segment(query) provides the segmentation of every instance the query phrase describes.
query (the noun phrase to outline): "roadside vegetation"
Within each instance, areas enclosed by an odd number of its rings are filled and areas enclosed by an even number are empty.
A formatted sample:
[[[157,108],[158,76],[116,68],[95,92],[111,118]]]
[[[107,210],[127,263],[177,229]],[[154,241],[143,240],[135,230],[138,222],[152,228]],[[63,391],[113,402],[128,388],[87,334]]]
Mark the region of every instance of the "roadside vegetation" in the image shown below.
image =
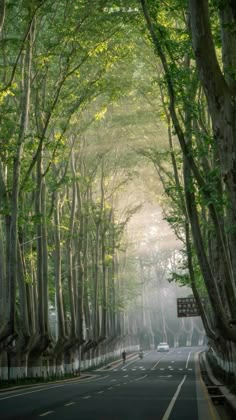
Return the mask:
[[[191,288],[200,309],[201,317],[215,361],[235,379],[236,339],[236,149],[236,61],[236,13],[232,1],[178,0],[162,2],[142,0],[130,0],[128,8],[122,1],[21,0],[1,2],[0,15],[0,319],[0,370],[2,379],[36,377],[43,370],[53,375],[74,370],[79,359],[93,359],[101,353],[115,351],[123,345],[133,347],[141,342],[154,347],[157,339],[169,339],[175,345],[185,329],[184,340],[196,330],[202,340],[202,325],[189,326],[188,321],[168,321],[161,306],[166,280]],[[162,205],[166,219],[181,244],[177,253],[171,248],[167,254],[144,252],[137,254],[128,234],[131,221],[145,205],[145,195],[140,194],[140,182],[153,200]],[[152,312],[144,311],[152,302],[150,290],[159,303],[158,322]],[[136,200],[130,198],[135,189]],[[141,308],[137,317],[137,303]]]

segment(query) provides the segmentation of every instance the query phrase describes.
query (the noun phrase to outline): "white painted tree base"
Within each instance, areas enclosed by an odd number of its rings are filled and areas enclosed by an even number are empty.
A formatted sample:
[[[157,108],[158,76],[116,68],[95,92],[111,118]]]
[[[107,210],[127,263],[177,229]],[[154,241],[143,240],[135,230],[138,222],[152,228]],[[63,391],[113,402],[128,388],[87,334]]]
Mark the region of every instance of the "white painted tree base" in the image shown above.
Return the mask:
[[[74,359],[73,363],[57,365],[38,366],[32,367],[23,366],[21,367],[10,367],[10,369],[7,367],[0,367],[0,379],[3,380],[15,379],[19,379],[27,377],[32,378],[42,377],[46,378],[54,374],[61,376],[65,374],[70,374],[77,373],[79,369],[83,371],[93,367],[96,367],[107,362],[112,359],[120,357],[124,347],[122,347],[113,351],[94,358],[79,361],[79,353],[76,353]],[[134,352],[139,350],[139,345],[133,346],[125,346],[127,352]]]

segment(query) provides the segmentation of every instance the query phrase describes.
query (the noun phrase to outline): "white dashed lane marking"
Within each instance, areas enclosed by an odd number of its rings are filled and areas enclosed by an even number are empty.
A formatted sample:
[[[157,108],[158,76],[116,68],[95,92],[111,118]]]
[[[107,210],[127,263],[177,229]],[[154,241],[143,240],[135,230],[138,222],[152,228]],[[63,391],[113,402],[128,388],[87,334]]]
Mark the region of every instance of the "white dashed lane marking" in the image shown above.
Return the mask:
[[[83,399],[88,399],[92,397],[90,396],[87,396],[83,397]]]
[[[66,406],[70,406],[74,404],[75,404],[75,402],[71,402],[64,405]]]
[[[38,416],[42,417],[45,416],[46,416],[52,413],[53,413],[53,411],[49,411],[44,413]]]

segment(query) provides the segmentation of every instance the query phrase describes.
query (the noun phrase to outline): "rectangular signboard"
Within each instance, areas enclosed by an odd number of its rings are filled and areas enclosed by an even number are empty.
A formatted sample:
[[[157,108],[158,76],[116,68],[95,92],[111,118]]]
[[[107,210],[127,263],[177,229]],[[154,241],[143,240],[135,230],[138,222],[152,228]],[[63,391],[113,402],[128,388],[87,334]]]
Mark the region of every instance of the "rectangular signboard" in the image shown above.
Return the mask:
[[[194,297],[188,297],[184,298],[177,298],[177,316],[180,317],[187,317],[200,316],[200,314],[198,306],[196,301]]]

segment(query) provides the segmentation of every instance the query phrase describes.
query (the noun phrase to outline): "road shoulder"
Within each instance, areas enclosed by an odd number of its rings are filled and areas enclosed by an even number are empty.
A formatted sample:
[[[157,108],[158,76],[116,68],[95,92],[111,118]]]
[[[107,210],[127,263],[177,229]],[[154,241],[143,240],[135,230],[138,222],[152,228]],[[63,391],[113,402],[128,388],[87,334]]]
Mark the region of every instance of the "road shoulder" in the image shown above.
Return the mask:
[[[198,413],[199,419],[210,420],[220,420],[220,418],[210,398],[206,387],[201,376],[199,358],[200,352],[196,352],[198,353],[195,353],[195,363],[196,385],[196,391],[197,397]]]

